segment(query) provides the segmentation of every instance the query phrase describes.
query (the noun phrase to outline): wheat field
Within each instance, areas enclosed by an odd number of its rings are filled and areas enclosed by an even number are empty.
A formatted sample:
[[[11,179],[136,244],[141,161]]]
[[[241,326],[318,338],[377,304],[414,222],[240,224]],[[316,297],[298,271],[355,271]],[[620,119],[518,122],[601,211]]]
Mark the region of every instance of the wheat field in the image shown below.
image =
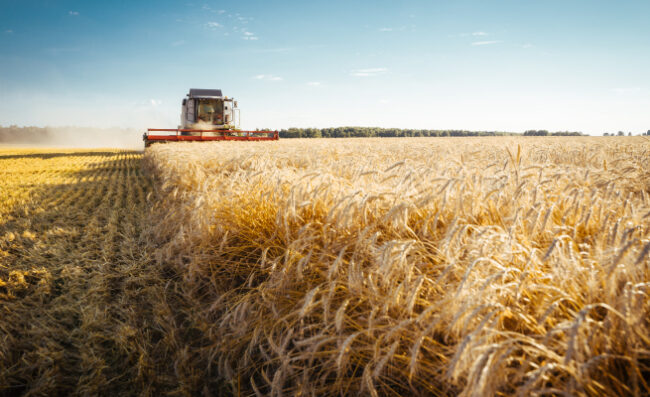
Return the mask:
[[[408,395],[471,396],[498,395],[649,395],[650,383],[650,141],[643,138],[539,138],[469,138],[325,139],[154,145],[143,153],[110,150],[91,152],[0,151],[0,392],[18,394]]]

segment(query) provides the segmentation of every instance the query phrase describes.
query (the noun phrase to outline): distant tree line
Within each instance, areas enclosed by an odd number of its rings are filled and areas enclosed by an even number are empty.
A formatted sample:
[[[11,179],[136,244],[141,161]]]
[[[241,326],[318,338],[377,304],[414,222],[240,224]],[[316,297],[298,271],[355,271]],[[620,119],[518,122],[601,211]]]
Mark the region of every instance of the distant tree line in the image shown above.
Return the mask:
[[[603,136],[624,136],[626,135],[624,131],[619,131],[616,133],[611,133],[611,134],[607,132],[603,133]],[[648,130],[648,131],[644,133],[640,133],[640,135],[643,135],[650,136],[650,130]],[[628,136],[632,136],[633,135],[632,132],[628,132],[627,134]]]
[[[279,130],[280,138],[335,138],[358,137],[457,137],[480,136],[516,136],[522,134],[518,133],[499,131],[480,131],[458,130],[439,130],[417,129],[382,128],[374,127],[338,127],[334,128],[292,128]],[[580,132],[571,132],[567,131],[559,132],[550,132],[546,130],[529,130],[522,135],[547,136],[577,136],[584,135]]]
[[[523,133],[524,136],[582,136],[583,134],[584,133],[573,131],[564,131],[550,132],[547,130],[528,130]]]
[[[279,134],[281,138],[334,138],[361,137],[447,137],[452,136],[456,137],[469,136],[495,136],[520,135],[516,133],[497,131],[479,131],[457,130],[439,130],[417,129],[384,128],[372,127],[337,127],[335,128],[292,128],[279,130]]]

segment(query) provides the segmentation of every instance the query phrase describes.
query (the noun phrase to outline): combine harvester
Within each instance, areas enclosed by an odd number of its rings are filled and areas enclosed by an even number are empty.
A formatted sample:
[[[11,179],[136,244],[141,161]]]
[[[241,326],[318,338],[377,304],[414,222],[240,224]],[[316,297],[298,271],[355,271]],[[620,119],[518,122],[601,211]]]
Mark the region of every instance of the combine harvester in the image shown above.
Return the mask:
[[[143,136],[145,148],[154,143],[186,141],[191,142],[220,141],[230,140],[239,141],[254,141],[279,140],[278,131],[243,131],[239,129],[240,117],[240,111],[237,107],[237,102],[233,98],[223,97],[221,89],[190,89],[189,94],[182,100],[181,125],[176,129],[148,129]],[[174,134],[159,135],[160,132],[173,132]]]

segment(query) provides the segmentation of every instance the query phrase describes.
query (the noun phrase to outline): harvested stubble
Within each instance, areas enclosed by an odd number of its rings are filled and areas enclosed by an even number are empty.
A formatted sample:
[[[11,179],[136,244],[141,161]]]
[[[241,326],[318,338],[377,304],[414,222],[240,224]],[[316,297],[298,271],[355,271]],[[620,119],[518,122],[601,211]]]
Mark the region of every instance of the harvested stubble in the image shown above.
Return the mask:
[[[0,155],[0,395],[101,395],[152,394],[157,390],[171,390],[180,383],[167,375],[173,372],[172,364],[158,359],[167,348],[162,342],[167,319],[157,314],[164,312],[166,279],[148,256],[151,250],[147,240],[148,208],[145,197],[151,190],[151,181],[141,170],[142,153],[115,150],[93,151],[12,150],[3,149]]]
[[[195,341],[187,353],[230,387],[233,393],[333,395],[370,394],[492,395],[499,394],[641,395],[650,393],[650,169],[650,142],[642,139],[567,138],[403,139],[295,140],[273,143],[236,143],[156,145],[144,157],[157,180],[157,206],[154,227],[159,263],[173,264],[183,277],[178,293],[186,299],[185,326],[195,330]]]

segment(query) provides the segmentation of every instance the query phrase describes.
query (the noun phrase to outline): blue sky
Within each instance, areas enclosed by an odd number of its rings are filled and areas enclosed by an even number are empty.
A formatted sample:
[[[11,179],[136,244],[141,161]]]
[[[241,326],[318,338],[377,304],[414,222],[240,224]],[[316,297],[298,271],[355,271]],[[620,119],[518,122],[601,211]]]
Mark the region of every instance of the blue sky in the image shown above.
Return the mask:
[[[0,0],[0,125],[76,125],[118,127],[177,127],[181,100],[190,88],[219,88],[239,101],[243,128],[328,127],[350,125],[411,128],[523,131],[527,129],[577,130],[592,134],[622,130],[637,133],[650,129],[650,1],[582,1],[578,0],[512,1],[286,1],[26,1]]]

